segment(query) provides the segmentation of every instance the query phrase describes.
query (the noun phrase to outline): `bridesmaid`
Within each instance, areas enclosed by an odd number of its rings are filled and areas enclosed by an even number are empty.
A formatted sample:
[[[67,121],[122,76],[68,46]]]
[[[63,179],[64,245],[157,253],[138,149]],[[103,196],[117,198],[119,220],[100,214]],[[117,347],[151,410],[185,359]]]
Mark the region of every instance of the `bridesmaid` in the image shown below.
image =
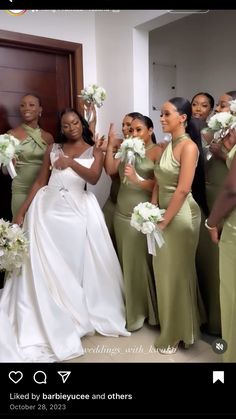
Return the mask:
[[[222,326],[222,338],[227,342],[227,349],[223,356],[223,360],[227,362],[236,362],[236,331],[235,327],[236,319],[236,303],[235,299],[236,289],[236,260],[235,256],[236,252],[236,192],[236,144],[227,155],[227,165],[230,169],[220,193],[216,199],[209,217],[205,224],[210,234],[212,239],[215,243],[219,243],[219,253],[220,293],[221,318]],[[220,226],[223,222],[223,229],[220,237]],[[235,141],[236,143],[236,134],[234,130]]]
[[[141,115],[132,120],[130,132],[132,137],[138,137],[144,141],[146,150],[146,155],[144,159],[136,162],[134,167],[121,161],[120,159],[114,159],[113,152],[114,133],[111,130],[109,134],[107,151],[105,159],[105,167],[108,174],[112,175],[119,172],[121,183],[117,198],[117,203],[114,216],[114,228],[118,254],[123,272],[125,290],[127,330],[132,331],[140,329],[143,325],[146,318],[149,324],[154,325],[158,324],[158,320],[155,289],[154,282],[151,257],[148,253],[146,236],[134,229],[130,224],[131,216],[134,207],[141,202],[150,201],[154,182],[154,164],[161,154],[161,146],[153,143],[152,139],[153,129],[152,121],[147,117]],[[125,175],[128,179],[128,183],[124,184],[122,181]]]
[[[197,268],[200,287],[207,314],[206,332],[212,335],[221,336],[221,316],[220,309],[219,286],[219,251],[218,247],[213,245],[207,232],[204,226],[205,216],[201,226],[199,244],[197,254]],[[208,207],[210,211],[228,173],[228,169],[226,164],[226,160],[228,151],[222,144],[211,144],[210,149],[212,156],[210,160],[205,161],[206,187],[206,194]],[[236,91],[230,91],[223,94],[219,97],[215,110],[216,113],[223,112],[230,112],[230,105],[229,101],[236,99]]]
[[[157,254],[153,259],[153,263],[157,293],[158,308],[161,332],[155,344],[161,354],[172,354],[176,352],[181,341],[187,346],[194,343],[199,337],[201,320],[200,311],[198,304],[200,295],[198,287],[195,265],[195,256],[198,240],[201,215],[199,207],[192,196],[191,187],[199,155],[197,146],[185,131],[185,126],[191,116],[191,105],[189,101],[180,97],[176,97],[164,103],[162,107],[160,119],[163,131],[171,134],[172,139],[165,149],[160,159],[156,164],[154,169],[156,184],[153,191],[152,202],[161,208],[166,210],[163,221],[157,224],[162,231],[165,243],[162,247],[156,249]]]
[[[109,197],[103,207],[103,211],[106,223],[114,245],[115,245],[115,239],[114,226],[113,222],[116,203],[117,201],[117,197],[120,186],[120,181],[119,174],[117,173],[111,176],[111,180],[112,180]],[[137,112],[132,112],[127,114],[126,114],[122,122],[122,132],[124,140],[130,136],[130,131],[131,123],[134,117],[142,116]],[[122,140],[117,139],[116,144],[114,141],[114,148],[113,152],[115,153],[119,147]],[[102,150],[106,152],[107,145],[105,143],[105,149]]]
[[[28,94],[23,96],[20,103],[20,111],[23,123],[21,125],[9,131],[8,132],[20,140],[20,145],[19,154],[16,163],[16,169],[17,175],[12,182],[12,209],[13,219],[16,214],[28,195],[29,191],[39,172],[47,145],[53,143],[53,136],[39,127],[39,119],[42,113],[42,108],[40,99],[35,94]]]

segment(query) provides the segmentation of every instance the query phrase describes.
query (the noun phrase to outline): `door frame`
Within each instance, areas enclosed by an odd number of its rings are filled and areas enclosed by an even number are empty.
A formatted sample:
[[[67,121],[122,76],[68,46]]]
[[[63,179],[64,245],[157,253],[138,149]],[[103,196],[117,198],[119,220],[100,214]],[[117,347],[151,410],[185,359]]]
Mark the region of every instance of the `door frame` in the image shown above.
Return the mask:
[[[78,95],[83,87],[83,73],[82,50],[82,44],[49,38],[15,32],[0,30],[0,46],[6,46],[37,51],[67,55],[69,56],[70,84],[70,95],[71,107],[76,109],[81,112]]]

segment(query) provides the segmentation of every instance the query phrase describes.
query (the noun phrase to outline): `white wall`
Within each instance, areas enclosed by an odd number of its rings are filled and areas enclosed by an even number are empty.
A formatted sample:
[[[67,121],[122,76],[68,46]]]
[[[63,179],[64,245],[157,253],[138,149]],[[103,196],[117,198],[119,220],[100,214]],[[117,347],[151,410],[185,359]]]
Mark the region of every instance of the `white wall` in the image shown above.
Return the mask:
[[[191,99],[193,95],[199,91],[206,91],[213,95],[216,101],[220,95],[229,90],[236,90],[236,55],[235,50],[236,28],[236,10],[219,10],[217,11],[210,11],[206,14],[195,14],[174,22],[150,32],[150,78],[152,77],[151,70],[153,61],[165,64],[176,64],[177,68],[177,74],[176,95],[185,97]],[[153,120],[156,128],[156,132],[159,137],[163,136],[159,124],[159,113],[152,110],[152,104],[150,100],[150,116]]]
[[[98,109],[98,129],[101,134],[107,134],[110,122],[115,122],[117,131],[121,132],[121,123],[124,115],[135,110],[149,115],[149,31],[160,25],[182,17],[169,14],[164,10],[147,10],[95,11],[91,12],[78,10],[68,11],[59,10],[55,11],[27,11],[25,15],[14,17],[1,10],[0,15],[0,29],[56,39],[75,42],[83,44],[83,61],[84,81],[85,85],[96,82],[106,89],[108,97],[102,108]],[[103,174],[103,178],[96,187],[96,192],[101,205],[106,199],[109,189],[110,179]]]
[[[10,31],[50,38],[79,43],[83,45],[84,82],[86,84],[93,82],[96,78],[96,69],[97,65],[96,61],[95,30],[95,13],[87,11],[64,11],[40,10],[36,12],[28,11],[23,15],[19,16],[12,16],[8,14],[3,10],[0,10],[0,29]]]

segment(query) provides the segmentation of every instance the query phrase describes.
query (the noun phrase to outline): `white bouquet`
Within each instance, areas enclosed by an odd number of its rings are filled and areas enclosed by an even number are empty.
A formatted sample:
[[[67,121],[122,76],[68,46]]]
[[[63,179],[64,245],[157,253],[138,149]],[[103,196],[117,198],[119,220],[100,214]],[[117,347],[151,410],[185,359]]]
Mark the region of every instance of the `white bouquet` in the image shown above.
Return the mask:
[[[16,175],[16,173],[12,160],[16,155],[17,153],[17,149],[20,143],[20,141],[13,136],[9,134],[2,134],[4,135],[0,135],[0,165],[6,166],[7,169],[11,177],[14,178]]]
[[[0,218],[0,270],[12,271],[21,267],[25,256],[28,252],[28,241],[22,229],[17,224],[13,224]]]
[[[82,98],[87,103],[96,105],[99,109],[103,104],[103,103],[106,98],[106,92],[104,88],[94,84],[87,86],[86,88],[81,90],[81,94],[77,96]],[[88,123],[93,119],[93,113],[89,108],[85,108],[86,112],[85,117]]]
[[[227,129],[235,122],[236,122],[236,117],[229,112],[221,112],[217,113],[211,117],[208,123],[208,127],[212,130],[216,132]]]
[[[161,231],[156,224],[162,221],[165,210],[161,209],[157,206],[148,202],[141,203],[134,207],[130,222],[131,226],[135,228],[142,233],[147,235],[147,241],[149,254],[156,255],[155,246],[155,241],[160,248],[164,244],[164,240]]]
[[[137,137],[131,137],[126,139],[122,142],[120,147],[115,156],[116,159],[121,159],[121,161],[126,161],[126,164],[130,164],[134,166],[136,158],[140,158],[141,159],[145,157],[145,146],[143,140]],[[122,183],[127,183],[127,180],[125,176]]]
[[[208,160],[212,157],[212,153],[209,150],[210,145],[213,143],[218,143],[222,141],[226,136],[229,132],[229,130],[235,126],[236,124],[236,116],[229,112],[220,112],[215,114],[209,119],[208,124],[208,128],[203,129],[203,139],[205,134],[211,137],[212,139],[209,143],[205,142],[204,144],[203,142],[203,147],[206,157],[207,161]]]

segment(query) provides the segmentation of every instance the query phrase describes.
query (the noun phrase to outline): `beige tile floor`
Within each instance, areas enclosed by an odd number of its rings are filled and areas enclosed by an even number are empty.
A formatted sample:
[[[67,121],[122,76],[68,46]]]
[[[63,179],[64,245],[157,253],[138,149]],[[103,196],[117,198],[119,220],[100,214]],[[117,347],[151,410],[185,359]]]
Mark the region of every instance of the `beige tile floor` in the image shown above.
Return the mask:
[[[158,353],[154,346],[154,342],[159,332],[157,328],[149,326],[145,324],[143,328],[137,331],[132,333],[130,337],[121,337],[115,338],[102,336],[97,334],[93,336],[87,336],[82,339],[82,343],[86,354],[82,356],[66,362],[81,363],[107,363],[111,362],[116,363],[122,362],[133,363],[141,362],[158,363],[177,363],[181,362],[192,363],[202,363],[204,362],[209,363],[213,362],[215,363],[222,362],[221,356],[212,351],[211,343],[217,338],[203,334],[202,339],[198,341],[188,349],[179,348],[176,354],[170,355],[163,355]]]

